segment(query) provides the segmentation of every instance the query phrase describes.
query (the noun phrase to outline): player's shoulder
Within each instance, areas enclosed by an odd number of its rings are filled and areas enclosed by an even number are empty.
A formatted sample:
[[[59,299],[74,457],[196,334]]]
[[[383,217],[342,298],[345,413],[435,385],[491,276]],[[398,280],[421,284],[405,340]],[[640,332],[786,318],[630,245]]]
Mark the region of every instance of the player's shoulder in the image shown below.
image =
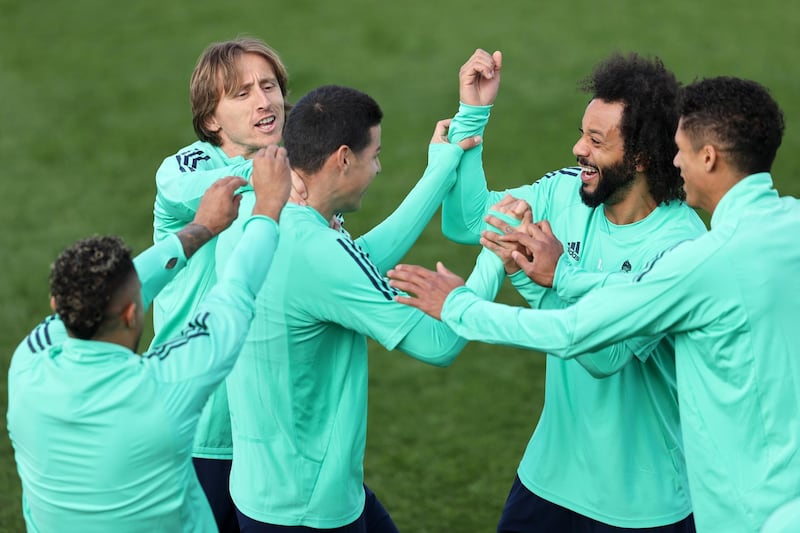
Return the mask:
[[[572,185],[580,182],[580,175],[581,171],[580,167],[574,166],[570,166],[548,172],[535,181],[534,184],[538,183],[547,184],[557,184],[566,183]]]
[[[28,351],[33,354],[45,352],[57,344],[63,342],[64,332],[64,327],[57,315],[54,314],[47,317],[35,327],[33,329],[20,344],[20,348],[24,348]]]
[[[227,158],[220,148],[209,143],[199,140],[178,150],[164,159],[161,166],[162,171],[166,170],[177,171],[183,173],[216,168],[226,164]]]
[[[12,357],[10,369],[10,373],[35,360],[40,356],[61,345],[67,337],[65,327],[57,315],[53,314],[46,318],[36,326],[33,329],[18,345]]]

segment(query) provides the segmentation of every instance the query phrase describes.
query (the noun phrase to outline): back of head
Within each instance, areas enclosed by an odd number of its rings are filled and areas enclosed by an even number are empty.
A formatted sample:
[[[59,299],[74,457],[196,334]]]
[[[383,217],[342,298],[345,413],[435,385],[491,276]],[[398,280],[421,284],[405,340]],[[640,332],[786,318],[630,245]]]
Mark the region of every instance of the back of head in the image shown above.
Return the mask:
[[[218,133],[207,128],[205,124],[214,113],[223,94],[231,94],[237,87],[239,74],[237,68],[237,61],[243,55],[249,53],[260,55],[273,67],[282,95],[286,97],[288,90],[288,73],[277,53],[262,41],[254,38],[241,37],[233,40],[211,44],[205,50],[198,60],[191,77],[190,86],[190,96],[193,125],[198,139],[218,146],[222,143]]]
[[[97,334],[107,317],[110,306],[116,294],[131,276],[136,274],[130,250],[118,237],[96,236],[80,240],[62,252],[57,258],[51,269],[50,278],[50,293],[55,302],[55,310],[70,333],[81,339],[91,339]]]
[[[677,108],[680,85],[673,73],[667,70],[659,59],[649,59],[633,53],[627,55],[615,54],[596,66],[592,74],[581,82],[581,88],[595,98],[610,103],[622,103],[624,107],[620,128],[624,143],[624,162],[630,169],[643,164],[651,196],[659,203],[685,197],[679,171],[672,165],[676,150],[674,138],[679,116]]]
[[[781,142],[785,126],[782,112],[766,88],[756,82],[732,77],[717,77],[694,82],[684,89],[680,106],[682,130],[686,133],[694,148],[698,149],[705,144],[712,144],[724,153],[729,164],[737,171],[745,175],[761,172],[769,172]]]
[[[313,90],[301,98],[293,107],[286,120],[284,132],[284,144],[292,168],[309,173],[314,173],[321,169],[327,158],[341,146],[345,145],[357,153],[367,147],[370,141],[370,128],[380,124],[383,114],[376,101],[366,94],[351,88],[332,85],[327,85]]]

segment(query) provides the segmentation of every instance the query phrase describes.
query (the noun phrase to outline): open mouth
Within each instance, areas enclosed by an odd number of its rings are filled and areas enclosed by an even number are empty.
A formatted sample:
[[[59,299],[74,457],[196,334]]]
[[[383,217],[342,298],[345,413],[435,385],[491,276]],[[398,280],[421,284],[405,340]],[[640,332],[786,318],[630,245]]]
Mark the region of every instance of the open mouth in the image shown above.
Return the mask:
[[[599,169],[596,167],[582,164],[580,168],[581,168],[581,180],[585,183],[591,181],[596,178],[599,174]]]
[[[275,116],[270,116],[262,119],[258,121],[255,125],[256,127],[264,129],[271,130],[276,120]]]

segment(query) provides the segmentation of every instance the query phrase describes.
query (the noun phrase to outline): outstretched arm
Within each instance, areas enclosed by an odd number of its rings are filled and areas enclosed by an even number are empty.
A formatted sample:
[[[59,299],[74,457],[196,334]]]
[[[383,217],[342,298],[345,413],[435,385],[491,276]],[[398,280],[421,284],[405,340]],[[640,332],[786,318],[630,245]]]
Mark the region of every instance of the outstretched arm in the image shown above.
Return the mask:
[[[373,262],[383,273],[400,261],[420,235],[441,204],[443,198],[455,179],[455,169],[466,149],[467,153],[481,142],[480,137],[472,136],[453,144],[447,142],[446,132],[450,124],[450,119],[437,122],[429,148],[429,163],[422,177],[394,212],[377,226],[357,240],[357,244],[369,254]]]
[[[458,167],[456,183],[444,199],[442,213],[442,231],[447,238],[465,244],[477,244],[483,227],[483,216],[491,204],[499,200],[499,194],[489,192],[482,164],[482,146],[464,155]],[[460,106],[448,133],[450,140],[455,141],[474,135],[482,136],[490,115],[490,111],[499,89],[502,60],[502,54],[498,51],[492,54],[478,48],[461,68],[459,72],[459,90]]]

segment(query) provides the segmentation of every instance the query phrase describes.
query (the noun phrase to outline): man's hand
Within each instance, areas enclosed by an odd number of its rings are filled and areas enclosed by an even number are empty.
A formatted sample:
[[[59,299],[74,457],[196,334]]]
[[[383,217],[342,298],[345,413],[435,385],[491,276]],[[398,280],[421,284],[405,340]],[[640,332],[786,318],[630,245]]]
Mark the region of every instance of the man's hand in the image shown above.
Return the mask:
[[[484,106],[493,104],[499,89],[502,60],[502,54],[499,50],[491,54],[481,49],[477,49],[459,71],[459,98],[462,103],[477,106]]]
[[[563,246],[554,235],[548,222],[543,221],[525,227],[525,232],[520,231],[498,237],[503,241],[516,244],[523,247],[529,251],[531,255],[522,253],[516,250],[512,252],[512,257],[518,266],[525,272],[528,277],[538,284],[545,287],[552,287],[557,263],[563,252]]]
[[[256,196],[256,202],[253,210],[253,214],[265,215],[278,222],[282,210],[288,199],[292,185],[291,174],[285,148],[271,145],[259,151],[253,159],[253,169],[251,180]]]
[[[448,132],[452,119],[445,119],[437,122],[435,128],[430,144],[444,144],[449,143],[448,138]],[[477,136],[468,137],[456,143],[464,150],[464,152],[481,144],[482,140],[481,136],[475,135]]]
[[[228,227],[237,216],[241,198],[241,194],[235,194],[236,190],[248,183],[242,177],[229,176],[220,179],[213,183],[204,193],[193,220],[177,233],[183,247],[186,258],[190,258],[202,245]]]
[[[506,273],[510,275],[516,273],[520,269],[512,257],[512,251],[517,251],[529,257],[530,252],[516,243],[511,243],[500,239],[501,235],[515,232],[520,227],[532,224],[532,211],[530,205],[524,200],[519,199],[507,194],[502,200],[491,207],[485,220],[490,228],[482,232],[480,241],[481,245],[495,253],[503,263]]]
[[[387,274],[390,280],[390,285],[409,294],[411,296],[398,296],[394,299],[400,303],[414,307],[437,319],[441,320],[441,313],[445,300],[451,291],[457,287],[465,284],[464,280],[447,269],[441,262],[437,262],[437,272],[432,271],[419,266],[401,264],[390,270]]]
[[[308,192],[304,181],[293,171],[291,171],[291,190],[289,198],[289,202],[303,206],[307,205]]]
[[[208,229],[214,237],[229,226],[238,215],[238,211],[241,195],[234,193],[238,189],[248,184],[242,177],[228,176],[216,181],[207,189],[202,198],[194,218],[191,224],[203,226]]]

